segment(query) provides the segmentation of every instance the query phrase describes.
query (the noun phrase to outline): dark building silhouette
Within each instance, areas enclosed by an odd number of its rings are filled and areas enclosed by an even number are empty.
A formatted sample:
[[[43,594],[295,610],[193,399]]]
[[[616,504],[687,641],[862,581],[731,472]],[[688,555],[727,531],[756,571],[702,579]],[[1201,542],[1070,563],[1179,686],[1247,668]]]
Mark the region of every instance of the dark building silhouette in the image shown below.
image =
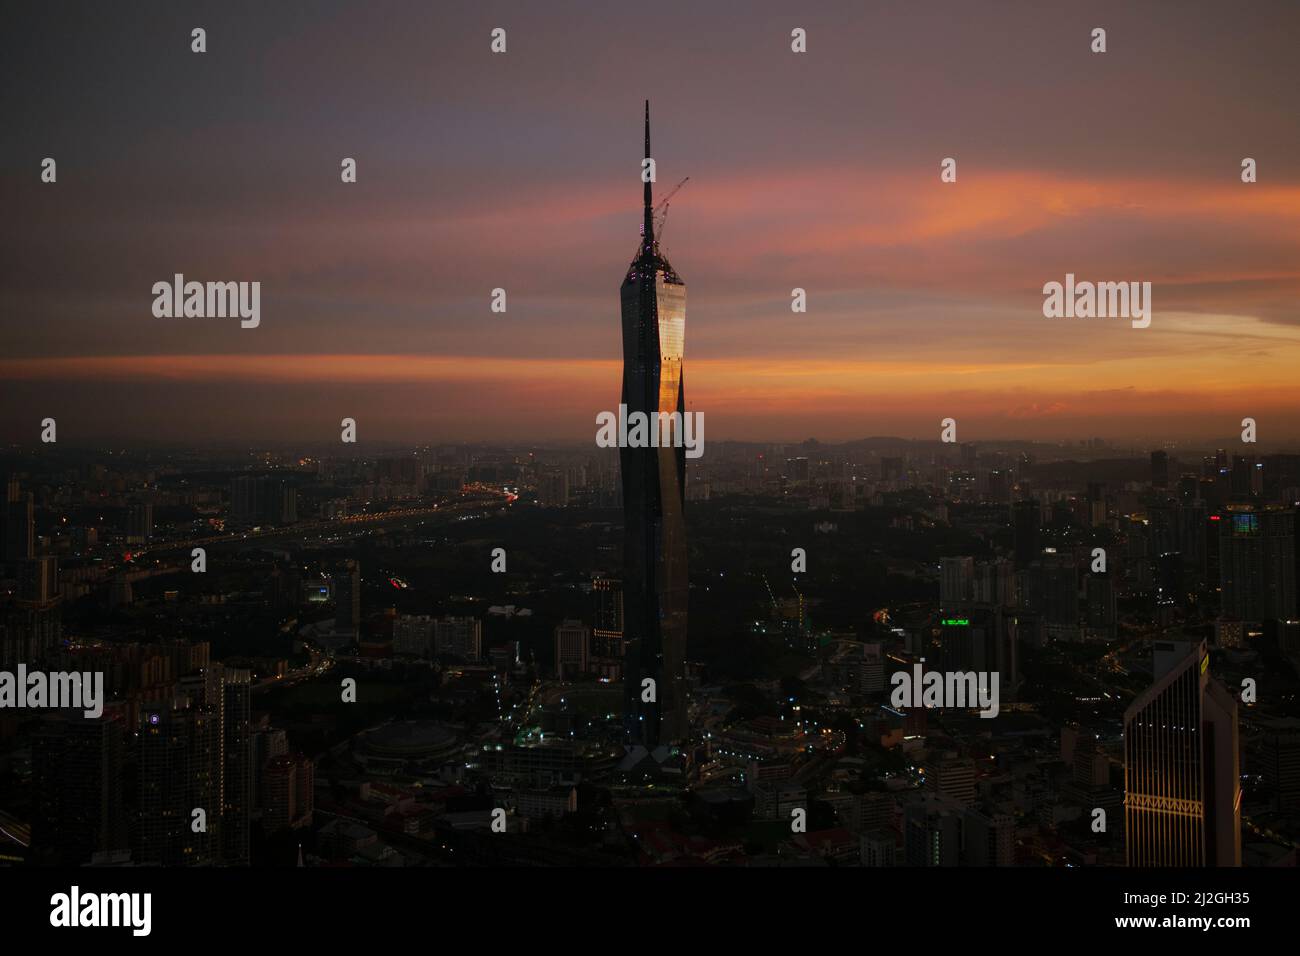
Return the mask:
[[[661,252],[654,235],[652,188],[648,180],[644,186],[644,217],[641,244],[620,288],[624,355],[622,399],[629,417],[638,412],[648,415],[661,436],[660,447],[621,447],[620,457],[625,529],[625,553],[623,581],[625,660],[625,726],[628,743],[652,749],[684,739],[686,732],[686,703],[683,671],[687,624],[687,558],[684,513],[685,455],[679,434],[675,446],[663,447],[668,424],[656,416],[675,414],[678,430],[684,422],[683,361],[686,287]],[[650,157],[649,107],[646,103],[645,156]],[[652,695],[643,681],[654,680]]]
[[[181,681],[181,687],[191,697],[192,705],[212,716],[216,723],[214,730],[216,746],[215,766],[216,782],[215,802],[219,826],[218,853],[223,864],[243,865],[248,863],[250,848],[250,818],[254,807],[253,734],[251,707],[251,676],[250,671],[226,667],[218,662]],[[209,812],[209,828],[213,822],[213,814]]]
[[[1015,502],[1013,508],[1014,559],[1018,569],[1027,566],[1039,557],[1041,550],[1040,538],[1041,514],[1038,502],[1030,499]]]
[[[149,503],[135,503],[130,506],[128,512],[128,543],[147,544],[153,539],[153,505]]]
[[[16,562],[32,558],[34,554],[34,499],[32,494],[20,492],[18,482],[12,478],[7,485],[3,517],[3,549],[2,560],[10,562]]]
[[[297,490],[294,484],[280,477],[241,475],[232,480],[230,489],[231,517],[236,524],[245,525],[264,524],[281,525],[294,523],[297,519]]]
[[[264,768],[263,828],[268,834],[287,829],[295,829],[311,826],[314,802],[314,763],[303,755],[285,753],[271,758]]]
[[[112,853],[127,849],[128,839],[124,797],[126,750],[123,722],[118,715],[107,711],[100,718],[88,719],[78,712],[57,713],[44,719],[33,740],[33,806],[32,844],[37,862],[68,866],[89,864],[96,853]]]
[[[1168,487],[1169,475],[1169,457],[1166,452],[1158,450],[1152,452],[1150,457],[1151,481],[1153,488],[1164,489]]]
[[[1234,506],[1218,517],[1218,566],[1223,616],[1243,621],[1288,620],[1296,617],[1295,512],[1289,509]]]
[[[336,609],[335,630],[341,632],[357,632],[360,626],[360,576],[359,563],[354,560],[349,560],[336,569],[333,575],[333,584]]]
[[[211,865],[217,861],[217,841],[220,831],[218,788],[219,722],[216,715],[195,708],[187,697],[179,695],[165,706],[142,710],[135,746],[136,784],[131,842],[133,863],[167,865]],[[193,811],[202,810],[200,827]]]
[[[250,815],[253,807],[252,772],[251,674],[245,670],[234,670],[223,667],[221,671],[221,762],[222,858],[225,863],[246,864],[249,859]]]
[[[622,585],[620,580],[601,577],[592,582],[595,605],[595,612],[593,634],[596,657],[621,658],[623,654],[624,615]]]

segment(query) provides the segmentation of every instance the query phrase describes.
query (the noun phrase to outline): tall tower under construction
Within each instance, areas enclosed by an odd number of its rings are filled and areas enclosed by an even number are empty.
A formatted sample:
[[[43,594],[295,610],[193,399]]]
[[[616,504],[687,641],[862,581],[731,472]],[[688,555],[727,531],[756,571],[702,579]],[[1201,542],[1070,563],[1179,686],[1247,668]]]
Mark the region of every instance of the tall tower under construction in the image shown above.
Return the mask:
[[[622,402],[629,417],[640,411],[659,433],[658,447],[620,447],[620,460],[624,510],[625,729],[628,744],[654,751],[684,740],[687,730],[684,660],[687,629],[688,576],[684,515],[685,450],[668,429],[681,429],[685,413],[683,375],[686,286],[661,252],[655,234],[652,182],[643,173],[643,222],[639,247],[621,285],[623,356]],[[645,113],[645,158],[650,158],[649,103]]]

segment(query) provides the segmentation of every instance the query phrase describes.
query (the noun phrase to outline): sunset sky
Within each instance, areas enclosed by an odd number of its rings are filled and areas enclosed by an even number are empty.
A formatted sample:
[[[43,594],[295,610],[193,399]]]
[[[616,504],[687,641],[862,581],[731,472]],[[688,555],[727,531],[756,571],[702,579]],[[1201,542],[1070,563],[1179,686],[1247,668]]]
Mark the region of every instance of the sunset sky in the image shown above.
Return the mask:
[[[1255,416],[1263,444],[1300,440],[1300,62],[1296,3],[967,3],[696,3],[221,3],[178,10],[170,3],[32,5],[4,23],[0,156],[0,440],[35,442],[42,417],[57,417],[60,441],[92,445],[100,438],[327,440],[352,416],[363,440],[591,440],[597,412],[617,406],[620,381],[619,284],[638,240],[642,100],[650,98],[659,194],[691,176],[671,207],[663,249],[688,286],[685,384],[688,408],[705,414],[707,439],[838,440],[882,434],[934,439],[945,416],[968,438],[1215,440]],[[1071,272],[1081,280],[1152,282],[1154,322],[1140,331],[1124,319],[1044,319],[1042,286]],[[189,280],[261,281],[261,327],[241,330],[238,319],[155,319],[151,286],[180,272]],[[340,183],[341,158],[357,158],[358,183]],[[190,53],[192,27],[207,29],[208,53]],[[491,54],[489,32],[507,29],[508,53]],[[57,159],[57,184],[39,182],[43,157]],[[507,289],[508,312],[488,311],[493,287]],[[808,30],[808,53],[790,52],[792,28]],[[1242,157],[1258,161],[1258,183],[1241,183]],[[790,312],[794,286],[808,290],[808,313]],[[1090,52],[1091,28],[1107,29],[1107,53]],[[958,182],[940,183],[942,158],[957,159]]]

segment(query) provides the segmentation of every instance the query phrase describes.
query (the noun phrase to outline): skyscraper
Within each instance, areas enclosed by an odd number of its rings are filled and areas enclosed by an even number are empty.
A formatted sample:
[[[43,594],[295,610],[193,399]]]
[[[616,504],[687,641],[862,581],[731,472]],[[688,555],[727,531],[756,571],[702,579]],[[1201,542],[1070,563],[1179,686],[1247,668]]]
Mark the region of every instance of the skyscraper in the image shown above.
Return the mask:
[[[591,631],[582,621],[566,619],[554,629],[556,673],[562,679],[571,678],[587,671],[590,654]]]
[[[153,535],[153,505],[149,503],[135,503],[130,506],[128,516],[128,543],[145,544],[149,543]]]
[[[963,805],[947,797],[928,792],[922,797],[909,801],[904,807],[904,857],[907,866],[916,867],[956,866],[960,863]]]
[[[230,515],[233,522],[238,525],[271,524],[281,525],[294,523],[296,519],[296,486],[281,477],[242,475],[235,477],[231,483],[230,498],[231,504]]]
[[[941,557],[940,604],[942,608],[949,609],[962,606],[969,603],[973,597],[975,567],[973,558],[968,556]]]
[[[684,514],[685,455],[680,436],[669,434],[670,427],[682,428],[685,412],[683,374],[686,287],[661,252],[654,234],[652,183],[645,176],[642,239],[620,289],[624,356],[622,400],[629,418],[640,411],[659,432],[658,447],[620,447],[620,462],[624,504],[625,724],[628,743],[653,749],[685,738],[687,720],[683,669],[687,626],[687,559]],[[646,102],[644,157],[650,158],[649,106]]]
[[[1041,525],[1041,511],[1037,500],[1026,499],[1015,502],[1012,509],[1014,538],[1014,558],[1017,569],[1024,568],[1040,557],[1041,553],[1040,531]]]
[[[247,865],[249,858],[249,823],[253,802],[252,782],[251,713],[251,673],[247,670],[221,667],[220,680],[221,709],[220,716],[220,785],[222,857],[224,863]]]
[[[213,728],[202,737],[202,749],[210,754],[216,784],[211,788],[217,812],[208,814],[210,831],[216,821],[220,835],[212,843],[223,865],[248,865],[250,849],[250,817],[254,806],[253,775],[253,732],[251,714],[251,672],[215,663],[181,680],[181,688],[191,699],[192,705],[210,716]]]
[[[482,658],[482,622],[471,616],[446,616],[437,620],[435,624],[435,652],[438,656],[449,655],[465,660],[476,661]]]
[[[1236,505],[1221,516],[1218,535],[1219,580],[1223,615],[1246,621],[1287,620],[1296,617],[1295,513],[1291,510]]]
[[[133,859],[136,863],[168,865],[210,865],[216,861],[215,837],[221,832],[217,801],[218,718],[198,708],[185,695],[179,695],[165,707],[148,707],[141,715],[135,742],[136,796],[131,828]],[[204,810],[204,827],[195,832],[193,810]]]
[[[45,718],[34,736],[32,758],[33,778],[32,843],[40,862],[65,866],[79,866],[90,862],[95,853],[110,853],[128,848],[124,787],[126,749],[123,719],[119,713],[106,712],[100,719],[87,719],[74,711],[62,711]]]
[[[593,592],[595,599],[595,615],[593,632],[595,657],[621,658],[623,654],[624,615],[622,583],[615,579],[600,577],[593,581]]]
[[[281,754],[270,759],[265,768],[265,811],[262,823],[267,834],[285,829],[309,827],[312,821],[314,801],[313,791],[314,781],[314,765],[312,760],[302,755]]]
[[[32,558],[34,554],[34,499],[31,493],[21,494],[17,480],[11,479],[7,487],[3,516],[3,551],[0,555],[0,560],[15,562]]]
[[[1150,456],[1151,474],[1151,484],[1154,489],[1164,489],[1168,487],[1169,465],[1169,457],[1167,452],[1160,450],[1151,452]]]
[[[1236,699],[1208,671],[1209,658],[1205,643],[1159,641],[1155,643],[1155,683],[1129,706],[1124,717],[1125,834],[1127,863],[1131,866],[1241,866],[1239,784],[1239,758]]]
[[[352,559],[348,559],[336,569],[333,576],[334,594],[336,606],[335,627],[336,632],[358,634],[360,625],[360,577],[359,563]]]

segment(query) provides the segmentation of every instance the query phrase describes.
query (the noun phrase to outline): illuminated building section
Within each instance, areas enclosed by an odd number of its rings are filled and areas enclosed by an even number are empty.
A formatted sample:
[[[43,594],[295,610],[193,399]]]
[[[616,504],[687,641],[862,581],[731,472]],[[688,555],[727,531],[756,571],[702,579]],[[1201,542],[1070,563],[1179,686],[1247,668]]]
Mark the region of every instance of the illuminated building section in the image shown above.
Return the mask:
[[[684,669],[687,622],[687,556],[684,517],[685,451],[680,442],[660,442],[660,447],[621,447],[620,453],[625,529],[623,592],[625,667],[625,728],[628,745],[652,751],[684,740],[687,728]],[[682,373],[685,323],[685,285],[661,253],[654,232],[652,185],[644,184],[644,218],[640,246],[621,286],[624,361],[622,399],[630,415],[642,411],[655,423],[659,413],[678,413],[678,427],[685,411]],[[645,157],[650,157],[648,101],[645,122]]]
[[[1237,718],[1237,701],[1209,672],[1206,643],[1156,641],[1156,682],[1127,709],[1124,720],[1126,858],[1129,866],[1241,866],[1241,856]]]

